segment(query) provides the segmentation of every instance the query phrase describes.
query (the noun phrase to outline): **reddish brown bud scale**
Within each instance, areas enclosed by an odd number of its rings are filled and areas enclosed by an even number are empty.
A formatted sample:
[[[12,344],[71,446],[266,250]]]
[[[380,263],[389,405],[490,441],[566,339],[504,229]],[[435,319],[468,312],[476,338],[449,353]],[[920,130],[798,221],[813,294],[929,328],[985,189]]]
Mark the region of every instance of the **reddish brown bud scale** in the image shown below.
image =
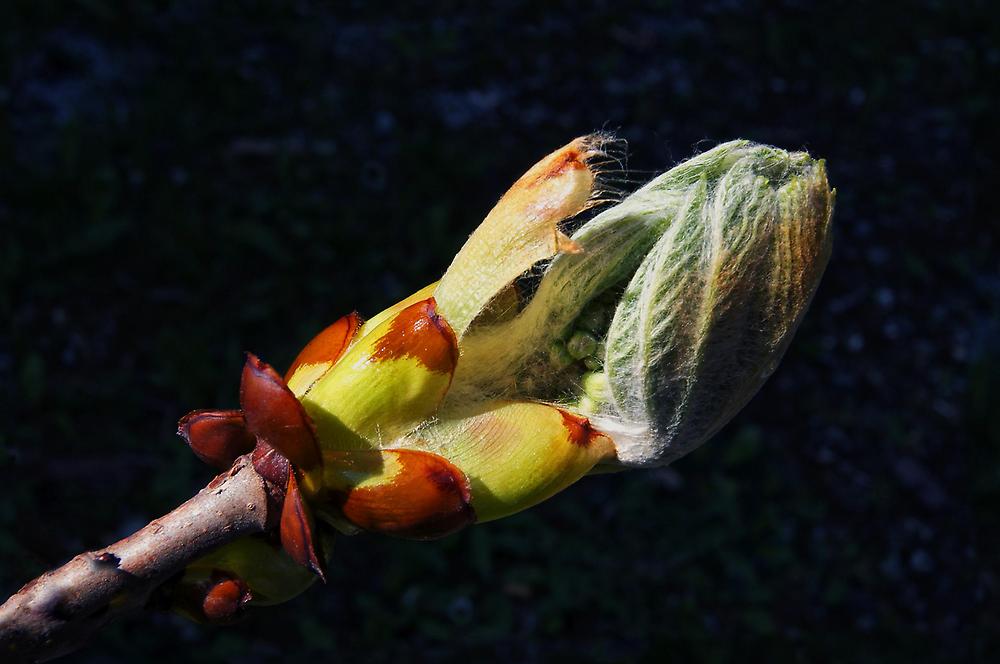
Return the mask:
[[[434,298],[430,298],[403,309],[395,318],[388,332],[377,341],[371,355],[373,361],[389,360],[410,357],[414,358],[429,370],[437,373],[452,374],[458,361],[458,351],[457,338],[449,325],[437,312]]]
[[[344,477],[354,477],[381,474],[384,462],[398,463],[398,469],[382,481],[332,491],[332,497],[339,500],[342,513],[347,520],[365,530],[404,538],[425,540],[446,536],[474,522],[476,518],[471,503],[471,491],[468,479],[457,467],[436,454],[414,450],[386,450],[373,452],[351,452],[327,454],[326,476],[334,475],[331,465],[339,465]]]
[[[315,526],[311,511],[300,492],[294,472],[290,472],[280,521],[280,535],[282,546],[292,559],[313,572],[325,583],[326,579],[321,558],[317,553],[314,535]]]
[[[298,468],[308,470],[317,466],[321,459],[312,421],[298,400],[275,370],[252,354],[248,353],[242,376],[240,392],[240,400],[248,430],[260,440],[272,446]]]
[[[243,607],[252,597],[250,590],[244,582],[238,579],[226,578],[216,582],[208,588],[203,598],[201,608],[205,618],[209,623],[222,624],[231,622],[239,616]]]
[[[241,410],[197,410],[186,415],[178,423],[178,434],[183,437],[199,459],[208,464],[220,469],[228,469],[238,456],[254,450],[255,438],[248,430]]]
[[[356,312],[352,312],[326,328],[314,338],[302,349],[285,374],[285,381],[289,380],[298,368],[303,365],[324,363],[332,365],[336,363],[346,350],[355,336],[362,323],[360,316]]]
[[[277,494],[278,499],[282,496],[288,482],[290,468],[289,460],[268,444],[259,441],[251,457],[254,468],[276,491],[282,492]]]

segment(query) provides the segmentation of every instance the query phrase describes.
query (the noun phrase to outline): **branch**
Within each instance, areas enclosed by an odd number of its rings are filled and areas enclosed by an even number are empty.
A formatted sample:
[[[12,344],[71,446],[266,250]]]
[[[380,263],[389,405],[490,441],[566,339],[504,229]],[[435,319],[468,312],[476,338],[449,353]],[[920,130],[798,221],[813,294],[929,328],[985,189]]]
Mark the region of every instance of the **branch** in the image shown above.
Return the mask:
[[[60,568],[46,573],[27,584],[0,606],[0,659],[9,662],[45,661],[67,653],[81,646],[92,634],[111,621],[145,606],[154,590],[200,556],[232,540],[273,527],[276,516],[263,479],[255,471],[247,455],[237,460],[230,470],[218,476],[195,496],[165,516],[154,520],[132,535],[103,549],[78,555]]]

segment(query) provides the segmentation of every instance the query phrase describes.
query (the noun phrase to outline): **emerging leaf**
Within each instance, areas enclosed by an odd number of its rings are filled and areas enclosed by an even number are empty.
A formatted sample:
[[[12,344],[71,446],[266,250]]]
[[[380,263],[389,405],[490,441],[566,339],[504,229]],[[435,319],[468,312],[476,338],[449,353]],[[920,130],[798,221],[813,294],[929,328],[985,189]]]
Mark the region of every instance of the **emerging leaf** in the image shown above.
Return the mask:
[[[708,439],[741,409],[776,368],[814,293],[829,256],[833,195],[828,186],[824,164],[801,154],[736,141],[714,149],[729,166],[719,173],[707,168],[698,180],[683,188],[685,201],[674,221],[641,264],[618,305],[608,334],[606,366],[614,402],[608,413],[647,431],[639,439],[618,436],[620,460],[629,465],[665,464],[681,456]]]

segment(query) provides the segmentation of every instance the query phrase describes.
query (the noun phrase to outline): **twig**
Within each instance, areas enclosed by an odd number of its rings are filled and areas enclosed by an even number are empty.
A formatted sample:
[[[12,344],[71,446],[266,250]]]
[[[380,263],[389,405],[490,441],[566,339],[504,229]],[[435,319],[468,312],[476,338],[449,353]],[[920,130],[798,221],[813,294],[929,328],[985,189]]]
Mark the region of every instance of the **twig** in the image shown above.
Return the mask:
[[[229,541],[273,527],[276,517],[263,479],[258,475],[247,457],[240,457],[230,470],[217,477],[195,496],[168,514],[153,521],[132,535],[103,549],[78,555],[60,568],[47,572],[23,587],[0,607],[0,660],[7,662],[32,662],[49,660],[77,649],[96,631],[116,618],[145,606],[154,590],[192,561]]]

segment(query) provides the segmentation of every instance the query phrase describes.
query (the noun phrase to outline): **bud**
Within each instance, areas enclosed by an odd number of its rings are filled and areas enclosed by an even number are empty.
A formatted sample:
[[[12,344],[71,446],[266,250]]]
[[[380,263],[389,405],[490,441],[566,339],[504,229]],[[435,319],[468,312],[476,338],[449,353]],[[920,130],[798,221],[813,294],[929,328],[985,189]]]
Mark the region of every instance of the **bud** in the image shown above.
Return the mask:
[[[195,412],[181,421],[180,432],[200,457],[221,467],[251,450],[254,467],[280,495],[282,559],[323,574],[322,536],[329,526],[348,533],[362,530],[419,539],[443,536],[473,522],[501,518],[542,501],[598,468],[664,465],[683,455],[715,433],[749,400],[775,368],[810,302],[829,256],[833,199],[822,160],[744,141],[728,142],[674,167],[566,235],[571,218],[608,198],[601,161],[615,146],[606,135],[578,138],[540,161],[505,194],[461,250],[442,278],[363,324],[354,313],[328,327],[301,352],[284,379],[267,364],[249,355],[241,389],[241,410]],[[246,597],[273,595],[244,571],[212,561],[196,579],[212,614],[224,617],[237,611]]]

